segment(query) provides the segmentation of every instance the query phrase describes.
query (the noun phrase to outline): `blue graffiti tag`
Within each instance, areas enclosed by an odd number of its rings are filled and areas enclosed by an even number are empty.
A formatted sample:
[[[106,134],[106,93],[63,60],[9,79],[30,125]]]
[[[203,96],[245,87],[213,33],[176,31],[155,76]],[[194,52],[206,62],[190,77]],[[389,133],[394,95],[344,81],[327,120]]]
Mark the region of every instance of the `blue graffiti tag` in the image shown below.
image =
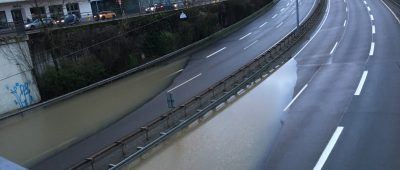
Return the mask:
[[[31,95],[31,91],[29,87],[29,85],[32,83],[28,82],[27,82],[20,84],[21,83],[16,83],[12,88],[6,87],[6,88],[15,98],[14,102],[17,105],[21,108],[28,106],[33,103],[33,98]]]

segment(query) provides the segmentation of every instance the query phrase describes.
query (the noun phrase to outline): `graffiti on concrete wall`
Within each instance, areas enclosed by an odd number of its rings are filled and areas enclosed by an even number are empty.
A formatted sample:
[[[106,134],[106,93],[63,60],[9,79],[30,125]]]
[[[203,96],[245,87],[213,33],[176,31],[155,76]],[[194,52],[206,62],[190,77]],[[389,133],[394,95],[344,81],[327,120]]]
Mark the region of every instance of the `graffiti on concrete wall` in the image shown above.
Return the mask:
[[[16,84],[12,87],[11,88],[7,86],[6,89],[14,96],[14,100],[15,104],[19,106],[21,108],[26,107],[33,103],[34,101],[33,97],[31,94],[30,86],[31,82],[26,82],[24,83],[14,83]]]

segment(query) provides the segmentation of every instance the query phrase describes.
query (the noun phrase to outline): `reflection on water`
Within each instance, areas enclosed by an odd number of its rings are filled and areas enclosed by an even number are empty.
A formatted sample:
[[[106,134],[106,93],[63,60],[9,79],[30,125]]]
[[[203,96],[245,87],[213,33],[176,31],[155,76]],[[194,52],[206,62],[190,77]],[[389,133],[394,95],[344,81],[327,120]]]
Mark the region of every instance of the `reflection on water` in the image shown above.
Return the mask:
[[[49,106],[36,109],[26,114],[22,117],[18,116],[2,122],[0,122],[0,155],[25,166],[29,166],[41,159],[48,156],[56,151],[66,147],[77,140],[94,132],[114,121],[135,108],[156,94],[170,83],[174,77],[174,72],[182,68],[187,59],[183,59],[165,66],[151,69],[129,77],[120,80],[113,83],[67,100],[60,103]]]
[[[293,90],[295,86],[297,77],[296,72],[296,62],[291,60],[266,80],[237,100],[231,105],[207,121],[200,123],[200,125],[185,131],[176,135],[161,145],[159,150],[155,150],[150,153],[139,160],[128,165],[125,169],[136,169],[153,170],[157,169],[174,170],[184,170],[189,169],[193,170],[216,169],[236,169],[240,170],[247,169],[258,169],[264,163],[272,142],[280,127],[280,119],[283,113],[283,109],[290,101],[293,96]]]

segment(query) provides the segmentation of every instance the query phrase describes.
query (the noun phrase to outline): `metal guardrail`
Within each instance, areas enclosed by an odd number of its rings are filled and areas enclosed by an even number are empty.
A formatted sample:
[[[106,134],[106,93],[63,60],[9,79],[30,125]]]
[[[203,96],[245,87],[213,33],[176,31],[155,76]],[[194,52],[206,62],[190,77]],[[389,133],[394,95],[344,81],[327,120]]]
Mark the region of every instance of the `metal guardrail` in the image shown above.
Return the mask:
[[[299,28],[286,36],[277,44],[258,57],[252,62],[244,66],[229,76],[209,88],[190,100],[186,103],[164,114],[151,122],[147,125],[133,132],[117,141],[113,144],[82,161],[70,168],[73,170],[94,169],[93,170],[110,168],[112,170],[118,169],[127,164],[131,161],[141,156],[147,151],[155,147],[180,130],[186,127],[196,120],[215,108],[242,90],[274,72],[280,66],[290,59],[292,55],[285,55],[305,34],[319,24],[326,5],[326,0],[320,0],[312,15],[307,18],[305,22],[301,24]]]

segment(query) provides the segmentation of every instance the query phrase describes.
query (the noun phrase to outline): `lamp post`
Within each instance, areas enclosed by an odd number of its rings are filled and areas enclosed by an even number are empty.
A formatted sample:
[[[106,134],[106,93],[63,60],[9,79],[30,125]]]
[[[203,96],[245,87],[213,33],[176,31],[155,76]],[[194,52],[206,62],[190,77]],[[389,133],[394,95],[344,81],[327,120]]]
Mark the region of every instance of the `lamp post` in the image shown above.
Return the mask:
[[[124,12],[122,8],[122,0],[117,0],[117,2],[120,8],[121,14],[123,16],[124,16]]]
[[[299,0],[296,0],[296,6],[297,20],[297,31],[299,28],[300,23],[299,18]]]
[[[142,9],[141,0],[138,0],[139,10],[140,15],[142,13]]]

